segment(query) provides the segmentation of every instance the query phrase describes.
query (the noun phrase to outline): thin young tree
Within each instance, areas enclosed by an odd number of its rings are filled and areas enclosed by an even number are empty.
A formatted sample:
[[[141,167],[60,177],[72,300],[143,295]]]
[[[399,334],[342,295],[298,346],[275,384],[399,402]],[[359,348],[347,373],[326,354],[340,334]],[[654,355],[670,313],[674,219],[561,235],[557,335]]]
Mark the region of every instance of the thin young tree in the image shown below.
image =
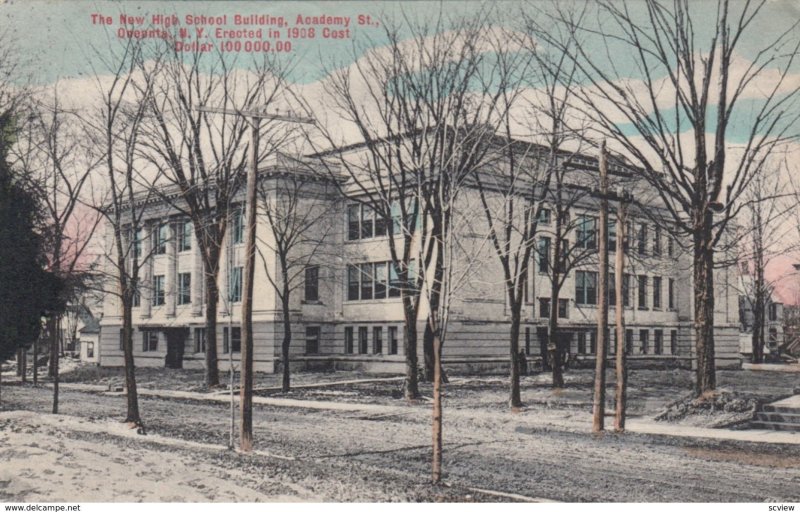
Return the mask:
[[[265,220],[265,233],[260,236],[258,249],[268,283],[276,295],[280,305],[283,336],[281,343],[282,392],[290,391],[290,351],[292,340],[292,310],[296,307],[295,292],[304,288],[304,301],[319,301],[319,286],[321,273],[331,274],[335,267],[328,262],[337,259],[331,244],[336,224],[330,220],[338,213],[335,199],[338,195],[335,185],[330,184],[325,174],[309,172],[304,165],[289,157],[279,157],[275,168],[269,169],[261,179],[258,191],[258,215]]]
[[[105,291],[118,299],[122,318],[121,341],[124,357],[127,412],[125,421],[137,427],[139,434],[145,431],[139,408],[133,349],[133,305],[148,288],[141,283],[142,270],[149,262],[154,249],[145,249],[151,245],[149,235],[145,235],[144,206],[152,195],[147,187],[139,186],[143,179],[140,171],[147,163],[139,156],[142,131],[150,98],[154,91],[153,83],[147,80],[147,75],[137,74],[143,57],[141,41],[127,39],[123,44],[109,44],[108,51],[95,50],[99,67],[94,70],[97,100],[81,118],[91,147],[101,161],[93,188],[95,192],[93,207],[105,218],[106,228],[105,273],[107,277]],[[158,61],[151,61],[150,65],[157,66]]]
[[[563,50],[580,72],[580,86],[573,86],[577,106],[592,122],[594,128],[611,141],[632,161],[632,170],[658,194],[658,200],[667,211],[673,236],[690,239],[693,265],[693,311],[696,364],[695,394],[699,395],[715,389],[714,307],[715,300],[714,279],[715,253],[729,223],[743,207],[742,195],[753,177],[762,171],[767,157],[792,137],[800,111],[797,107],[800,92],[790,81],[800,44],[796,22],[788,23],[765,39],[762,34],[756,34],[756,23],[770,7],[767,1],[699,3],[648,0],[637,5],[600,1],[575,12],[557,6],[549,20],[574,34],[573,44],[565,45],[550,37],[545,42]],[[752,52],[750,61],[738,53],[743,41],[763,41]],[[744,141],[738,148],[730,149],[734,129]],[[628,66],[617,66],[619,55],[625,55]],[[638,78],[632,79],[625,69],[638,69]]]

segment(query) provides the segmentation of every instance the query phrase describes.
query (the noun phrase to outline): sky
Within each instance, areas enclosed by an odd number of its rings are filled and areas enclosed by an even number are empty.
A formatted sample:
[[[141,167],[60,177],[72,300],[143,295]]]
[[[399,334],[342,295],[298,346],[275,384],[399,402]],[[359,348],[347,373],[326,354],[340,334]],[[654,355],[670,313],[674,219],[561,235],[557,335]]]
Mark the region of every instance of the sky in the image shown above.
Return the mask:
[[[241,66],[247,66],[249,54],[245,44],[257,55],[253,42],[267,41],[270,52],[292,63],[290,80],[308,91],[318,90],[329,69],[352,65],[366,48],[380,48],[388,42],[380,26],[381,20],[409,18],[418,22],[430,21],[442,13],[448,16],[462,16],[486,12],[486,3],[459,0],[438,2],[407,1],[403,2],[284,2],[108,1],[0,0],[0,34],[6,34],[29,73],[18,77],[20,81],[30,80],[41,86],[60,82],[71,95],[78,96],[100,62],[99,58],[118,41],[121,14],[134,18],[132,29],[147,29],[153,15],[177,16],[179,24],[169,30],[187,30],[182,40],[186,43],[211,43],[239,54]],[[734,68],[744,73],[766,43],[781,33],[791,31],[793,37],[800,38],[796,24],[800,19],[800,3],[796,0],[768,0],[748,30],[749,36],[738,43]],[[763,95],[776,81],[775,71],[768,67],[765,77],[748,87],[728,135],[729,144],[735,146],[746,140],[752,119],[761,104]],[[630,57],[631,51],[623,45],[604,47],[592,35],[586,34],[588,45],[607,66],[614,66],[617,76],[629,79],[633,91],[644,74]],[[551,8],[551,1],[500,1],[492,12],[495,25],[515,30],[522,13],[533,15]],[[698,43],[698,60],[706,50],[716,14],[716,2],[708,0],[690,1]],[[285,25],[235,26],[236,15],[284,17]],[[216,28],[231,30],[263,29],[261,38],[216,38]],[[648,27],[642,0],[630,0],[615,6],[629,9],[632,17]],[[782,87],[783,94],[800,88],[800,63],[794,62]],[[188,18],[226,16],[227,25],[218,27],[216,23],[192,24]],[[590,15],[589,23],[610,31],[616,30],[607,18]],[[675,92],[665,86],[658,103],[670,102]],[[745,4],[741,1],[733,0],[730,8],[734,14]],[[789,48],[783,48],[773,56],[781,62]],[[620,119],[622,130],[634,134],[633,128]],[[794,161],[800,161],[800,144],[791,147],[797,157]],[[774,271],[778,276],[788,271],[782,268]],[[136,26],[136,18],[142,16],[144,22]],[[198,27],[205,31],[202,35],[195,32]],[[679,128],[676,121],[670,128]]]

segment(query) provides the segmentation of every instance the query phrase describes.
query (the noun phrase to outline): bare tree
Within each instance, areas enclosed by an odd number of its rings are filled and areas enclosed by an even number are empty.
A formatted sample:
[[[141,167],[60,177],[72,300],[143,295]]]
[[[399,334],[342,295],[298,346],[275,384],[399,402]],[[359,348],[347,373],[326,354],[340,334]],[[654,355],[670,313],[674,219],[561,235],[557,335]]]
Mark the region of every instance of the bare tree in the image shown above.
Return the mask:
[[[140,72],[154,75],[149,78],[155,83],[156,93],[150,96],[147,113],[154,121],[143,126],[143,155],[157,171],[159,182],[176,188],[180,193],[176,196],[166,193],[167,189],[159,186],[153,190],[165,202],[191,219],[204,269],[206,334],[205,361],[207,387],[219,385],[216,339],[220,264],[231,206],[244,181],[248,150],[247,136],[249,125],[245,116],[217,116],[198,107],[211,107],[224,110],[248,110],[267,109],[276,101],[282,91],[285,68],[274,56],[266,56],[247,70],[238,69],[235,54],[177,51],[173,46],[167,44],[154,46],[153,55],[165,63],[156,71],[144,64]],[[270,143],[273,137],[261,133],[261,143]],[[258,151],[258,161],[262,161],[267,153]]]
[[[82,119],[92,149],[100,160],[98,181],[95,185],[95,208],[104,218],[107,226],[105,260],[109,282],[105,291],[119,299],[122,319],[121,342],[124,356],[127,403],[126,421],[138,427],[139,433],[144,433],[144,426],[139,410],[133,351],[133,331],[132,310],[135,303],[147,289],[141,282],[141,273],[154,251],[143,247],[152,245],[145,233],[143,215],[146,203],[152,195],[148,188],[138,185],[142,180],[140,170],[146,162],[140,157],[141,145],[141,134],[150,98],[154,91],[153,83],[147,80],[147,75],[136,73],[141,68],[143,55],[140,41],[126,40],[122,45],[109,45],[110,55],[97,50],[97,57],[104,67],[96,70],[94,77],[98,99]],[[158,61],[151,61],[150,65],[157,66]]]
[[[681,0],[671,3],[649,0],[635,7],[626,3],[601,1],[576,12],[556,7],[550,20],[574,35],[569,46],[554,38],[545,38],[546,42],[562,50],[579,69],[581,86],[574,84],[575,106],[593,122],[593,127],[616,144],[633,162],[632,170],[658,194],[658,200],[668,212],[672,234],[692,241],[695,344],[697,363],[695,391],[699,394],[715,389],[714,320],[714,254],[729,222],[743,207],[741,196],[751,179],[762,170],[767,156],[790,137],[798,116],[797,100],[800,93],[787,82],[800,44],[796,37],[797,23],[769,37],[746,62],[736,51],[743,40],[754,40],[755,23],[767,1],[732,2],[718,0],[704,36],[694,28],[700,25],[698,9],[709,6]],[[746,142],[734,152],[729,149],[731,128],[734,118]],[[631,80],[615,60],[624,53],[641,76]]]
[[[75,302],[87,284],[90,263],[86,251],[103,216],[85,206],[87,199],[87,185],[97,162],[87,155],[85,137],[80,128],[79,118],[61,103],[57,82],[51,91],[42,91],[28,112],[27,124],[16,147],[17,162],[24,169],[31,188],[41,199],[48,255],[47,270],[60,278],[64,284],[62,294],[64,302]],[[54,384],[53,413],[57,413],[59,384],[58,361],[63,352],[63,314],[53,314],[48,319],[48,332],[50,336],[49,372]],[[38,344],[34,344],[34,383],[38,383]]]
[[[773,300],[773,292],[778,281],[767,276],[767,268],[776,256],[790,252],[797,247],[797,242],[791,243],[796,237],[796,227],[791,225],[790,216],[796,208],[793,195],[783,193],[786,184],[782,167],[770,166],[762,173],[754,177],[744,195],[745,205],[743,218],[740,223],[736,251],[741,274],[740,293],[740,320],[745,331],[752,329],[751,346],[753,363],[758,364],[764,362],[766,320],[768,316],[768,306]],[[752,324],[750,321],[748,311],[752,313]]]
[[[310,174],[303,165],[288,157],[280,157],[278,162],[279,168],[269,170],[260,183],[258,214],[266,220],[266,233],[260,237],[259,254],[269,283],[280,303],[283,332],[281,347],[282,381],[282,392],[290,391],[290,348],[292,340],[292,326],[293,292],[304,286],[306,301],[319,301],[320,271],[331,273],[335,267],[328,262],[336,259],[329,246],[336,224],[330,220],[338,212],[333,194],[339,194],[335,186],[329,183],[324,174]],[[269,258],[262,252],[261,246],[268,250]]]
[[[334,128],[328,119],[318,119],[319,130],[309,134],[308,141],[317,151],[316,155],[330,171],[343,172],[350,182],[340,190],[353,204],[352,215],[357,226],[359,210],[371,224],[364,236],[388,235],[391,269],[396,275],[392,288],[401,296],[405,323],[404,344],[406,361],[405,398],[418,398],[417,322],[419,314],[422,273],[412,270],[427,268],[442,241],[447,239],[451,213],[442,198],[448,198],[486,157],[494,131],[486,123],[498,108],[500,92],[490,95],[473,89],[481,71],[484,20],[480,17],[467,20],[447,20],[442,15],[426,21],[411,20],[407,15],[402,21],[388,18],[382,22],[383,35],[388,42],[380,49],[353,48],[355,63],[331,71],[322,100],[333,105],[339,118]],[[431,310],[437,309],[445,270],[433,269],[440,277],[431,280]],[[433,370],[433,333],[428,322],[425,366],[429,375]],[[346,145],[340,136],[343,127],[353,130],[354,145]],[[316,109],[307,101],[308,112]]]

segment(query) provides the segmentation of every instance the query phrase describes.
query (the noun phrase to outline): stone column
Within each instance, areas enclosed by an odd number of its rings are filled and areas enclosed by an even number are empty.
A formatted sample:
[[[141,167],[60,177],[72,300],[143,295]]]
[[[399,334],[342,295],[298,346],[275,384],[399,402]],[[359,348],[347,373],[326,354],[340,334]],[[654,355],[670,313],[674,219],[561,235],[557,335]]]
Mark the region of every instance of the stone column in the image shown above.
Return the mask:
[[[165,284],[165,295],[166,317],[174,317],[176,312],[177,294],[177,231],[175,221],[167,221],[166,259]]]
[[[139,285],[141,318],[148,318],[151,316],[152,296],[152,265],[153,261],[152,254],[153,249],[152,234],[152,226],[148,223],[143,223],[142,228],[141,250],[139,258],[140,272]],[[146,262],[143,266],[141,260],[146,258]]]

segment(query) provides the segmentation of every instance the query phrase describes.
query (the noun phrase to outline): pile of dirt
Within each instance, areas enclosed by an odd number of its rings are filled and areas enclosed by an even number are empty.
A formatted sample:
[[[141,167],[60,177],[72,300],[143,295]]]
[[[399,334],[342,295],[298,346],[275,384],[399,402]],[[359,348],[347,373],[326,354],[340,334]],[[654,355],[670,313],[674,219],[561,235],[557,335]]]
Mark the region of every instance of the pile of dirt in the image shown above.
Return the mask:
[[[673,402],[666,407],[655,417],[655,421],[663,421],[697,427],[714,428],[729,428],[745,424],[754,418],[761,405],[766,402],[765,398],[756,396],[724,390],[719,390],[712,393],[707,393],[698,397],[690,395]]]

